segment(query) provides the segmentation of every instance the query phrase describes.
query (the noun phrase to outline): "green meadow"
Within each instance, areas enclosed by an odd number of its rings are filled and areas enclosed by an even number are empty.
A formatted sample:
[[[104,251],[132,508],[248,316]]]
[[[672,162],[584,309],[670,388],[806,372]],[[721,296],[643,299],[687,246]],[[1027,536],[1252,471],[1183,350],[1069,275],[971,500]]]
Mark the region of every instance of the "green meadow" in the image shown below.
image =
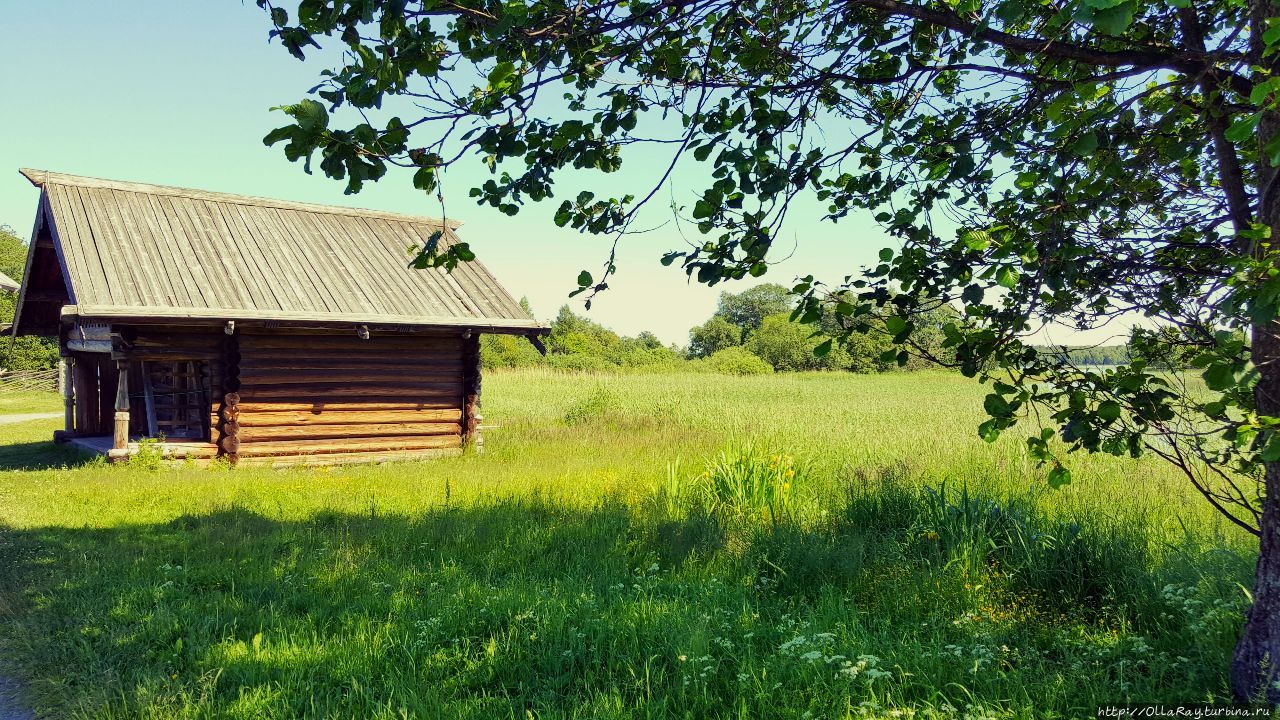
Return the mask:
[[[1215,514],[1173,469],[1153,460],[1072,455],[1073,484],[1051,491],[1015,432],[989,445],[976,436],[984,389],[951,373],[809,374],[739,377],[699,374],[581,375],[531,370],[488,373],[484,381],[484,453],[430,462],[308,470],[161,467],[149,457],[124,467],[89,460],[47,442],[60,419],[0,425],[0,656],[41,714],[93,718],[1080,718],[1106,703],[1226,702],[1229,658],[1246,604],[1256,545]],[[35,410],[58,409],[57,399],[34,398]]]

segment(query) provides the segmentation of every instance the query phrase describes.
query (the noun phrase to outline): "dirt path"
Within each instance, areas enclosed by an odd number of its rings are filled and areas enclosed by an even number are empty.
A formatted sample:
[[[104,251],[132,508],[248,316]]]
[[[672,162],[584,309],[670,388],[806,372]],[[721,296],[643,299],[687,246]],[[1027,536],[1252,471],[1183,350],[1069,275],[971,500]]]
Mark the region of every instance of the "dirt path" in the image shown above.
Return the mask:
[[[0,424],[4,424],[46,419],[61,417],[63,413],[57,412],[51,412],[47,413],[34,413],[12,414],[0,414]],[[3,715],[0,715],[0,720],[5,720]]]

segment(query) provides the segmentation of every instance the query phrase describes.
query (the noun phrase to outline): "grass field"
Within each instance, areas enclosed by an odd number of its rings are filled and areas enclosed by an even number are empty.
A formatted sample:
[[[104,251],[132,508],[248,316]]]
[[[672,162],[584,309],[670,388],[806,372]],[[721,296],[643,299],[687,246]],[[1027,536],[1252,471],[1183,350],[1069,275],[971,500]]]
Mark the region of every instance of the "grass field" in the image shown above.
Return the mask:
[[[1249,539],[1220,520],[1172,471],[1156,462],[1082,456],[1073,460],[1074,484],[1051,492],[1014,435],[989,446],[975,437],[983,391],[965,378],[940,373],[733,378],[709,375],[586,376],[525,372],[489,374],[485,380],[486,453],[426,463],[309,471],[112,467],[52,449],[46,442],[58,420],[0,426],[0,535],[0,650],[42,711],[75,717],[596,718],[1091,717],[1100,702],[1224,701],[1229,656],[1242,615],[1255,552]]]
[[[20,391],[3,390],[0,394],[0,414],[17,413],[33,413],[60,412],[63,408],[63,402],[61,396],[52,392]]]

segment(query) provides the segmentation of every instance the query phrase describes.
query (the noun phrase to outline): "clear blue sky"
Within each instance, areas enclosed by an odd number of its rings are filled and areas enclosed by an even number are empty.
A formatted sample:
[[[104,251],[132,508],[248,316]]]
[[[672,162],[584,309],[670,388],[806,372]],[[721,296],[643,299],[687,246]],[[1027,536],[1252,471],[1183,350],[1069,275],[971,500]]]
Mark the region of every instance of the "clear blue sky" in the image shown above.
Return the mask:
[[[12,225],[21,237],[29,233],[38,192],[17,174],[18,167],[438,216],[439,204],[412,188],[406,175],[394,172],[356,196],[343,196],[341,183],[305,174],[278,150],[262,146],[262,135],[284,122],[268,108],[300,99],[326,65],[318,58],[302,64],[268,41],[266,17],[251,0],[113,0],[109,2],[0,0],[6,27],[0,49],[3,84],[3,130],[0,134],[0,223]],[[557,200],[513,218],[473,204],[465,195],[471,178],[453,175],[446,202],[450,216],[464,220],[463,236],[515,296],[527,295],[539,317],[550,318],[567,299],[580,269],[596,270],[606,253],[605,241],[556,228],[549,220]],[[658,231],[626,239],[620,254],[619,273],[588,315],[626,335],[650,329],[667,342],[686,343],[688,329],[711,315],[721,289],[741,291],[742,283],[710,289],[688,281],[680,269],[661,267],[659,256],[683,242],[671,224]],[[794,242],[796,250],[761,280],[788,284],[797,276],[810,273],[833,282],[873,261],[878,249],[891,243],[868,218],[852,218],[837,225],[819,222],[819,208],[808,203],[792,212],[780,250]],[[616,188],[635,180],[639,192],[652,180],[652,167],[634,160],[607,184]],[[672,196],[666,192],[649,219],[662,220]],[[691,205],[687,191],[676,179],[675,198]]]

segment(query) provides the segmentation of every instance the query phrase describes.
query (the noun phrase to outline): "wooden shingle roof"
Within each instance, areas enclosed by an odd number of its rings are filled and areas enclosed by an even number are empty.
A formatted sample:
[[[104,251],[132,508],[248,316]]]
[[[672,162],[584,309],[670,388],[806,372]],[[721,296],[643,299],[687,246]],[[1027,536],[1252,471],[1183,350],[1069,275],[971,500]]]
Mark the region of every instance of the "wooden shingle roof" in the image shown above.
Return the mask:
[[[83,177],[26,169],[20,172],[43,191],[41,203],[66,280],[70,310],[80,317],[275,321],[469,327],[511,332],[544,331],[479,262],[461,263],[451,274],[440,269],[419,270],[408,267],[412,251],[422,247],[434,232],[443,231],[441,246],[456,242],[456,223],[414,216]]]

